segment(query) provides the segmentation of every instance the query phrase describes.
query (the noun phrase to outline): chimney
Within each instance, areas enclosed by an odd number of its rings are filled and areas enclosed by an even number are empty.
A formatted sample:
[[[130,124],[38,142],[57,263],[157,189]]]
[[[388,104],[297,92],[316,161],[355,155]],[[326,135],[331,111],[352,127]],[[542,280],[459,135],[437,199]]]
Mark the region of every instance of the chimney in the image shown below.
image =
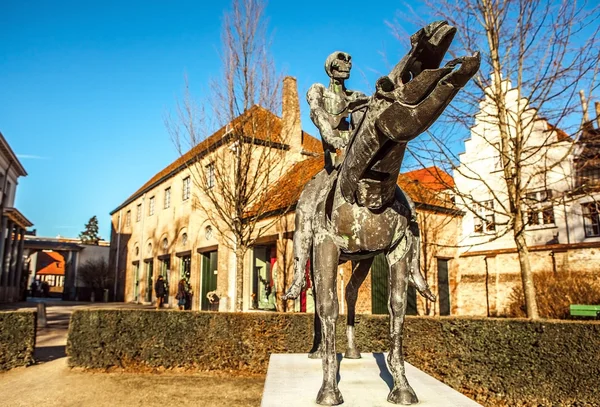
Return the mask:
[[[600,129],[600,102],[596,101],[595,103],[596,119],[598,129]]]
[[[300,107],[297,88],[297,79],[289,76],[284,78],[283,82],[282,119],[282,136],[283,142],[290,145],[291,151],[300,153],[302,150],[302,132],[300,116]]]

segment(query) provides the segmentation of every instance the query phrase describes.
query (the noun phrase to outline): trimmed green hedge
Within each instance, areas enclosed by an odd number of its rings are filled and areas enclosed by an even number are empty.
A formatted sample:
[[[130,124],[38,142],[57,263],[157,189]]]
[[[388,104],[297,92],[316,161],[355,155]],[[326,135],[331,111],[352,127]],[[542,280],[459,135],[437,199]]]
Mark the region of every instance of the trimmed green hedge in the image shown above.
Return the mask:
[[[511,319],[449,318],[407,317],[404,345],[407,361],[484,405],[549,405],[600,406],[600,329],[600,322],[532,321]],[[308,352],[312,339],[312,314],[250,313],[216,313],[137,310],[80,310],[72,314],[67,347],[70,365],[89,368],[107,368],[116,366],[127,369],[166,367],[171,368],[179,367],[203,370],[239,370],[257,373],[266,373],[270,353]],[[357,326],[357,342],[362,352],[382,352],[388,349],[388,320],[386,316],[362,315]],[[345,323],[338,323],[338,351],[345,351]]]
[[[34,363],[35,337],[36,339],[36,313],[28,311],[20,311],[18,312],[0,312],[0,371],[8,370],[20,366],[26,366]]]

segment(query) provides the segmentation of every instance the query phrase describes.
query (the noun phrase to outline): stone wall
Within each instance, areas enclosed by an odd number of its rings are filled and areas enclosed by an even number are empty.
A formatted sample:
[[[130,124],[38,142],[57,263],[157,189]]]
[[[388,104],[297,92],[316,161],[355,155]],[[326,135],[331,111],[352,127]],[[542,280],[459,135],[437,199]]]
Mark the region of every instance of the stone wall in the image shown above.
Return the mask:
[[[521,285],[521,277],[517,252],[500,250],[486,252],[479,254],[474,253],[464,254],[456,260],[460,263],[456,287],[457,297],[457,315],[472,315],[493,316],[506,314],[510,302],[509,297],[514,288]],[[574,272],[592,278],[600,279],[600,264],[599,247],[583,247],[576,245],[550,245],[545,249],[533,249],[530,253],[531,266],[534,273],[549,272],[560,277]]]

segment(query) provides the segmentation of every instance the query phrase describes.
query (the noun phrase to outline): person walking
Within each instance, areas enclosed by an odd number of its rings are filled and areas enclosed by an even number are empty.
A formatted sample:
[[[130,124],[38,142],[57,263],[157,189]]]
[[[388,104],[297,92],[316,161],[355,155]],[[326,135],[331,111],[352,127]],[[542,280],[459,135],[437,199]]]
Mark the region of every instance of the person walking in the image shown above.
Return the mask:
[[[155,286],[155,291],[157,299],[156,306],[157,310],[161,308],[164,303],[164,301],[166,293],[166,288],[164,280],[162,275],[159,275],[156,281]]]
[[[183,277],[179,282],[176,297],[177,301],[178,299],[178,304],[179,310],[184,310],[186,305],[188,294],[187,286],[186,281]]]

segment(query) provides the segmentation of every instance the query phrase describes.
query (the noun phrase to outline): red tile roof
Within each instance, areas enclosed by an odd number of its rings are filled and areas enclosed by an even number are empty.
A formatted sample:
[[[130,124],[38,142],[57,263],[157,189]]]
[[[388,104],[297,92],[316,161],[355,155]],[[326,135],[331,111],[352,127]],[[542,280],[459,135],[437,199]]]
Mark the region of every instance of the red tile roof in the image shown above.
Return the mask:
[[[281,178],[267,193],[269,202],[263,213],[267,213],[278,210],[293,209],[306,183],[321,170],[323,169],[324,164],[322,155],[316,157],[312,157],[296,164],[285,174]],[[404,174],[399,174],[397,184],[418,204],[425,204],[447,209],[457,209],[454,205],[447,194],[441,192],[440,184],[421,182],[418,178],[417,180],[408,175],[417,172],[421,175],[421,170]],[[453,185],[453,180],[451,176],[436,167],[431,167],[424,170],[429,170],[429,173],[437,174],[440,178]],[[423,176],[424,179],[429,180],[427,176]],[[422,172],[424,175],[428,172]]]
[[[57,252],[49,252],[39,251],[37,258],[37,267],[38,269],[36,273],[38,275],[65,275],[64,262],[64,257]]]
[[[405,176],[412,180],[417,181],[425,187],[434,191],[441,191],[453,188],[455,184],[453,178],[448,173],[435,166],[425,168],[404,173]]]

